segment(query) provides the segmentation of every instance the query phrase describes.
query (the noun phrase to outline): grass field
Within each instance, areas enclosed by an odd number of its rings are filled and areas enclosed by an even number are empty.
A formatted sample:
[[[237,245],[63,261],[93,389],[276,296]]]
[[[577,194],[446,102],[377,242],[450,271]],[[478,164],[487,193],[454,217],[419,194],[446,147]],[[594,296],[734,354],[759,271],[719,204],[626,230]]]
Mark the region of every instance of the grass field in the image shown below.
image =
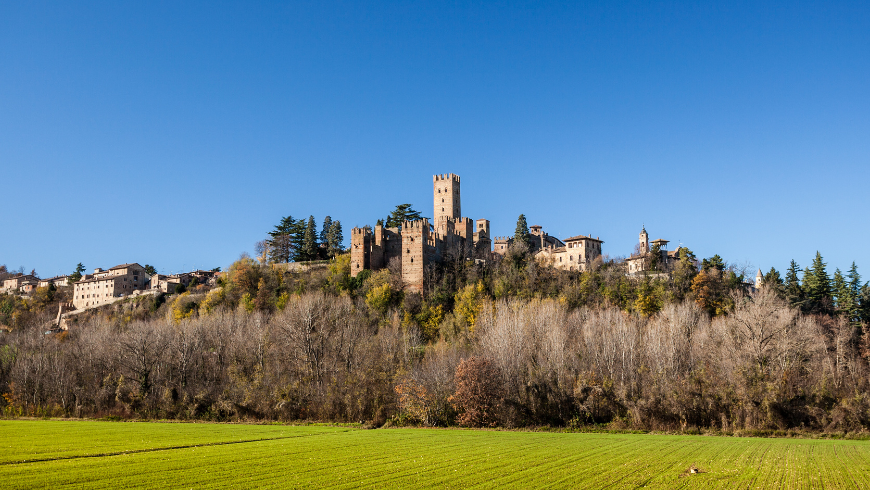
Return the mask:
[[[0,481],[10,488],[342,488],[427,487],[450,488],[638,488],[870,488],[870,442],[858,441],[744,438],[627,434],[577,434],[421,429],[389,429],[371,430],[318,426],[188,424],[79,421],[0,421]],[[687,469],[694,463],[702,472],[688,475]]]

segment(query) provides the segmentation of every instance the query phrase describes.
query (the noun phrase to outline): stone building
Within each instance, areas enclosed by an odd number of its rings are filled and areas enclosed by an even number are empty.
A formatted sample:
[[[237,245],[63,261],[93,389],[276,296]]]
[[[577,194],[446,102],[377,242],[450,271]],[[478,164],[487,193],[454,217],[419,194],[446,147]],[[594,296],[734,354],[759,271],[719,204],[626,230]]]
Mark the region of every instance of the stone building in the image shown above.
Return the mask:
[[[18,274],[14,276],[7,278],[3,281],[2,289],[0,292],[19,292],[22,285],[31,283],[36,284],[38,283],[38,278],[33,275],[27,274]]]
[[[46,279],[40,279],[37,287],[47,287],[53,284],[56,288],[67,287],[69,286],[68,279],[69,276],[65,275],[61,275]]]
[[[406,288],[411,291],[422,291],[426,285],[426,269],[429,264],[440,263],[447,253],[468,258],[488,259],[491,245],[489,221],[484,219],[474,221],[461,215],[461,202],[460,177],[454,174],[433,175],[433,223],[426,218],[404,222],[401,227],[389,228],[379,225],[353,228],[351,234],[351,275],[355,277],[364,270],[377,270],[391,265],[401,269],[401,277]]]
[[[659,239],[651,241],[644,226],[639,236],[639,244],[637,250],[629,257],[625,259],[628,269],[628,274],[635,274],[643,272],[649,269],[652,256],[651,253],[657,246],[660,252],[659,263],[659,268],[661,272],[671,271],[676,264],[680,259],[680,247],[673,251],[667,251],[669,240]]]
[[[570,270],[585,271],[590,268],[594,260],[602,255],[602,245],[604,242],[597,238],[590,236],[578,235],[564,240],[564,246],[553,248],[545,248],[539,251],[535,255],[536,259],[547,264],[559,269]]]
[[[94,274],[86,277],[74,284],[73,305],[78,309],[85,309],[111,303],[122,297],[130,296],[135,292],[149,289],[150,283],[150,277],[145,271],[143,267],[137,263],[123,264],[104,270],[99,268],[95,269]]]

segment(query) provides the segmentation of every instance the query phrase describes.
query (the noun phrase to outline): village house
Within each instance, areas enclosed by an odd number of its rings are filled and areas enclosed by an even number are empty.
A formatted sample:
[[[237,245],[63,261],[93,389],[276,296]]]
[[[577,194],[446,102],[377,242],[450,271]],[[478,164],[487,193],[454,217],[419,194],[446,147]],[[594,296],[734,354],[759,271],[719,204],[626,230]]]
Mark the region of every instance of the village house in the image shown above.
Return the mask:
[[[94,274],[75,283],[73,295],[73,305],[78,309],[86,309],[114,302],[119,298],[131,295],[137,291],[148,290],[150,283],[150,278],[142,266],[137,263],[119,265],[106,270],[96,268]]]
[[[28,274],[17,274],[16,276],[4,279],[3,283],[2,292],[6,292],[8,293],[21,291],[20,290],[23,285],[32,283],[37,284],[39,280],[36,276]]]
[[[589,270],[592,264],[602,253],[602,245],[604,242],[597,237],[578,235],[564,240],[564,246],[553,248],[545,248],[539,251],[535,254],[535,258],[539,261],[558,269],[567,270],[584,271]]]
[[[51,278],[45,279],[40,279],[37,287],[41,288],[44,287],[48,287],[54,284],[55,288],[68,287],[69,285],[68,281],[69,275],[63,275],[61,276],[56,276]]]
[[[158,274],[151,277],[150,284],[150,289],[170,294],[175,293],[178,286],[182,285],[186,288],[193,284],[197,285],[204,284],[210,287],[215,286],[219,273],[215,271],[208,271],[198,270],[185,273],[169,275]]]

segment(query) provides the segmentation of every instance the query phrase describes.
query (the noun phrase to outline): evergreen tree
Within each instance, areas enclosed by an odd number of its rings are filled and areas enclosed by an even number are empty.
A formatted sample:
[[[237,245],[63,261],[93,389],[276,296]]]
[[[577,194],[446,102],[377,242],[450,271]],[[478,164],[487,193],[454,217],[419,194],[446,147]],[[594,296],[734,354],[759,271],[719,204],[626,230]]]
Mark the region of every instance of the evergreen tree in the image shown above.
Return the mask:
[[[785,295],[785,289],[784,282],[779,273],[774,267],[771,267],[770,271],[763,276],[763,287],[768,289],[774,292],[781,297]]]
[[[858,310],[861,323],[866,325],[870,325],[870,283],[866,283],[861,289],[859,295],[859,301]]]
[[[857,299],[859,297],[861,290],[861,277],[857,270],[857,267],[854,260],[847,275],[849,288],[853,298]]]
[[[72,284],[81,280],[86,269],[85,268],[82,263],[78,263],[76,267],[74,272],[69,276],[67,280],[68,284],[72,285]]]
[[[846,304],[843,309],[845,313],[850,321],[860,323],[861,321],[861,286],[860,282],[861,278],[854,260],[850,269],[846,276],[847,279],[843,296],[849,296],[846,300]],[[840,302],[838,297],[838,303]]]
[[[515,243],[529,244],[531,240],[531,237],[527,223],[526,217],[522,214],[520,214],[517,223],[514,238],[513,238]]]
[[[333,257],[342,251],[343,235],[340,221],[337,220],[332,222],[328,234],[327,240],[329,255]]]
[[[793,260],[791,260],[790,265],[786,273],[784,288],[786,298],[792,307],[802,308],[804,300],[804,295],[802,286],[798,277],[798,272],[801,271],[797,263]]]
[[[702,260],[702,270],[707,271],[713,269],[717,270],[720,272],[724,271],[726,267],[724,260],[717,254],[710,258]]]
[[[332,222],[331,216],[326,216],[324,219],[319,238],[319,243],[324,244],[328,244],[329,242],[328,236],[329,232]]]
[[[310,216],[305,227],[302,245],[302,260],[316,260],[318,251],[317,242],[317,236],[315,220],[313,216]]]
[[[661,258],[662,252],[661,247],[659,243],[655,243],[651,249],[648,258],[649,259],[648,270],[657,272],[660,268],[661,264]]]
[[[151,265],[147,264],[144,267],[145,273],[149,275],[149,276],[153,276],[157,274],[157,271],[155,267]]]
[[[283,217],[273,231],[269,232],[270,238],[266,241],[267,253],[271,262],[276,263],[287,263],[294,259],[299,243],[294,235],[297,225],[297,223],[292,216]]]
[[[402,225],[405,221],[415,221],[421,219],[420,213],[412,208],[412,204],[403,204],[397,205],[395,210],[391,212],[386,221],[385,227],[390,228],[397,228],[401,229]]]
[[[833,278],[832,288],[832,292],[834,296],[837,313],[848,318],[849,312],[851,309],[851,295],[848,289],[848,285],[839,268],[836,268]]]
[[[821,254],[818,251],[811,267],[807,268],[804,272],[803,288],[805,293],[805,298],[804,310],[808,312],[817,313],[832,313],[832,290],[831,281],[826,271],[826,265],[823,261]]]

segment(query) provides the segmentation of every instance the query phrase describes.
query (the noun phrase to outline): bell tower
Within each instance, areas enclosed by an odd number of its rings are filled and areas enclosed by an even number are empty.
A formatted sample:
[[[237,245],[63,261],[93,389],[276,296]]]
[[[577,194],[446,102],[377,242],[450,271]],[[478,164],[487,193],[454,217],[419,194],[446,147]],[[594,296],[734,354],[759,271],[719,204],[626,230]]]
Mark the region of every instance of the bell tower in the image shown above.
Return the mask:
[[[452,173],[433,176],[434,213],[433,218],[436,226],[440,222],[446,219],[457,219],[461,217],[460,184],[460,177]]]
[[[650,248],[649,247],[649,236],[644,226],[639,236],[640,250],[641,254],[645,254],[649,252]]]

